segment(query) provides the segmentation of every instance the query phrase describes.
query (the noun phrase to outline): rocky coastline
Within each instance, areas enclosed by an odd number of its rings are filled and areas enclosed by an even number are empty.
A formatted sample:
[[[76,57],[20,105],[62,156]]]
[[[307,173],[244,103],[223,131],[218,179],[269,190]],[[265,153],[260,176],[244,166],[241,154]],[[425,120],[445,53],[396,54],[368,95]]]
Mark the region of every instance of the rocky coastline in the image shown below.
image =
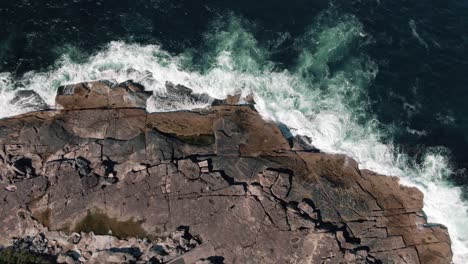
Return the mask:
[[[146,92],[142,86],[131,81],[118,84],[110,81],[98,81],[60,87],[56,98],[57,110],[40,110],[34,107],[44,108],[44,101],[31,91],[20,93],[14,101],[37,111],[0,120],[0,260],[9,261],[16,258],[34,258],[37,263],[266,263],[451,263],[452,254],[447,230],[442,225],[428,224],[423,211],[423,194],[415,188],[400,185],[397,178],[359,169],[358,164],[348,156],[323,153],[310,145],[307,138],[293,137],[276,124],[263,119],[255,109],[253,98],[234,95],[224,100],[216,100],[204,94],[195,94],[189,88],[167,83],[167,95],[161,96]],[[167,110],[181,101],[206,103],[209,107],[188,111],[149,113],[145,110],[147,100],[153,100]]]

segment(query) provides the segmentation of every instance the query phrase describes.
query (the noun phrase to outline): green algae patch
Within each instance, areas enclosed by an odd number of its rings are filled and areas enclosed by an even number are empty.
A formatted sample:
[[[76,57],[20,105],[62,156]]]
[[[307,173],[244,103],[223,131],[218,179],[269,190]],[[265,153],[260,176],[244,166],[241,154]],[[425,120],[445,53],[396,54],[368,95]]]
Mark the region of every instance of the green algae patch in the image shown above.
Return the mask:
[[[75,227],[75,232],[93,232],[97,235],[107,235],[112,234],[112,235],[120,238],[133,237],[138,237],[142,238],[148,236],[144,230],[141,226],[143,221],[135,221],[133,218],[129,220],[125,221],[119,221],[115,218],[111,218],[105,214],[101,212],[92,212],[88,211],[86,217],[79,222]]]
[[[42,196],[32,199],[29,204],[29,207],[33,217],[34,218],[40,223],[44,226],[49,228],[50,230],[51,224],[51,216],[52,212],[50,208],[47,205],[47,197],[46,195],[42,195]]]
[[[56,263],[56,258],[52,256],[46,255],[42,255],[31,252],[24,250],[20,250],[11,248],[7,248],[0,251],[0,263],[10,264],[27,264],[31,263],[42,264],[49,264]]]

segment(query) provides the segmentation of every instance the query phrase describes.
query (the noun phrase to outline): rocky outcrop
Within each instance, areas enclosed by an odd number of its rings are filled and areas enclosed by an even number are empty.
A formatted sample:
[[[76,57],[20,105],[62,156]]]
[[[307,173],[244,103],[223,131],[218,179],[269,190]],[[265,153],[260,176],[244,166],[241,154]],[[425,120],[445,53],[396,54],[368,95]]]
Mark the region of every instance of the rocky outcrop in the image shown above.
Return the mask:
[[[286,138],[289,134],[275,124],[264,120],[250,104],[234,105],[239,101],[250,102],[233,97],[205,109],[163,113],[146,113],[144,101],[150,96],[138,85],[130,82],[122,84],[95,82],[59,88],[57,102],[63,110],[37,112],[0,120],[0,207],[3,213],[0,219],[0,244],[9,249],[25,250],[55,258],[62,263],[101,263],[107,261],[121,263],[435,263],[451,263],[450,239],[444,226],[428,224],[422,211],[423,194],[415,188],[400,186],[398,179],[359,169],[355,161],[345,156],[322,153],[309,145],[306,138]],[[185,90],[185,96],[194,96]]]

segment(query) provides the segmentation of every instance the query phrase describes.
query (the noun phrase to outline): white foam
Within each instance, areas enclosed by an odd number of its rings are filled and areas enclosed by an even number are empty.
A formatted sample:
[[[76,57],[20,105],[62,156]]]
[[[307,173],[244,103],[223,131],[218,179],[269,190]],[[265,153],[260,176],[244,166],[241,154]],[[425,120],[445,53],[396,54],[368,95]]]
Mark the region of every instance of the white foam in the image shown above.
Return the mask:
[[[366,116],[365,87],[361,83],[373,78],[377,72],[371,67],[355,68],[363,62],[358,58],[347,67],[350,72],[338,72],[319,80],[304,79],[302,75],[287,70],[275,71],[260,68],[254,71],[239,71],[233,59],[234,55],[230,50],[220,51],[212,67],[203,73],[184,69],[181,56],[172,56],[156,45],[148,45],[126,44],[122,42],[111,42],[106,49],[89,58],[87,62],[79,64],[71,61],[66,57],[57,63],[55,70],[41,73],[31,72],[14,82],[23,84],[23,89],[34,89],[53,107],[55,92],[59,85],[104,79],[113,79],[119,82],[131,79],[144,85],[145,89],[164,94],[166,81],[184,85],[200,93],[206,93],[215,98],[222,98],[239,91],[246,95],[253,92],[257,103],[256,108],[265,118],[286,124],[293,133],[309,136],[315,146],[326,152],[347,154],[357,160],[362,168],[370,169],[382,174],[399,176],[404,184],[416,186],[425,194],[425,211],[430,222],[441,223],[447,226],[453,242],[454,262],[461,263],[468,258],[468,227],[465,223],[468,219],[468,205],[461,200],[461,190],[448,185],[444,178],[450,173],[449,159],[439,150],[432,150],[427,153],[421,165],[416,164],[398,151],[391,143],[382,144],[382,130],[371,116]],[[0,103],[4,106],[0,111],[1,118],[19,113],[22,109],[10,109],[8,102],[12,95],[14,83],[9,74],[0,74]],[[327,63],[330,59],[320,50],[322,62],[316,60],[312,63]],[[159,111],[158,106],[148,103],[148,111]],[[348,37],[362,37],[363,33],[359,30],[355,30],[355,34]],[[302,65],[298,71],[308,71],[307,65]],[[193,108],[197,105],[181,105],[180,108]],[[334,47],[334,59],[338,51],[339,45]],[[332,33],[342,36],[339,28]],[[314,58],[315,52],[310,52],[307,56]],[[324,45],[324,49],[329,49],[331,45]]]

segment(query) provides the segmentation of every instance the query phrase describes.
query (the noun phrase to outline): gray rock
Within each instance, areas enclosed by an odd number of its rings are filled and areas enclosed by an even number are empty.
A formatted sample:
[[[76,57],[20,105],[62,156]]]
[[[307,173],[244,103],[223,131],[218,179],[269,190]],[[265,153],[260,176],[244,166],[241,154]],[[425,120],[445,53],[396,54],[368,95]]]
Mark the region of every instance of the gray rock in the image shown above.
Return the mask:
[[[32,90],[19,90],[15,92],[14,98],[9,102],[19,108],[24,109],[28,111],[35,111],[44,110],[48,108],[48,106],[42,97],[36,92]]]
[[[152,96],[149,103],[154,105],[155,108],[164,111],[175,111],[181,109],[199,108],[210,105],[215,99],[206,94],[199,94],[195,93],[189,88],[179,84],[174,84],[170,82],[166,82],[165,86],[167,90],[163,93],[157,93]]]

